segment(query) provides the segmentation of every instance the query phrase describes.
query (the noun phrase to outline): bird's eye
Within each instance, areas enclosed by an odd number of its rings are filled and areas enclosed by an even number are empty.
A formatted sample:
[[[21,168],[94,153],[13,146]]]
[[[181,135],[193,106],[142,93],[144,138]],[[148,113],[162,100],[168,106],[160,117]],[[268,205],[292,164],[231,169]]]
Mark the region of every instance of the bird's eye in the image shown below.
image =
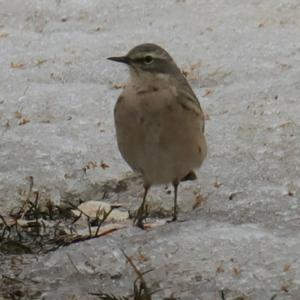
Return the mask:
[[[153,62],[153,58],[150,56],[145,56],[144,59],[144,63],[147,64],[151,64]]]

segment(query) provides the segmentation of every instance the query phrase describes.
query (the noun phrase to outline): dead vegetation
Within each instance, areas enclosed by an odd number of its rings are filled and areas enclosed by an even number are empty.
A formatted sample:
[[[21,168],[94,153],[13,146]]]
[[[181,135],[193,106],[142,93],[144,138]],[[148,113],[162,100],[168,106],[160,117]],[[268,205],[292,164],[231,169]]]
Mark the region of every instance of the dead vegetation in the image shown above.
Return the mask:
[[[143,272],[139,270],[133,261],[131,257],[126,254],[124,250],[121,250],[127,261],[132,268],[136,274],[137,276],[133,283],[133,294],[132,294],[128,296],[116,296],[112,294],[104,293],[91,293],[89,294],[97,296],[102,300],[150,300],[152,299],[152,295],[158,291],[156,290],[151,290],[147,284],[144,275],[152,271],[153,269],[148,270]],[[176,300],[175,298],[172,299]],[[163,299],[166,300],[168,299]]]
[[[117,224],[109,226],[104,225],[108,217],[114,209],[120,207],[117,205],[112,205],[108,211],[99,206],[98,210],[93,218],[68,201],[68,206],[58,206],[53,204],[50,200],[43,206],[39,204],[39,192],[33,189],[34,181],[33,177],[29,177],[29,185],[27,197],[24,202],[20,206],[13,209],[7,217],[0,214],[0,252],[7,254],[37,254],[44,253],[55,250],[62,246],[66,246],[71,244],[105,235],[120,228]],[[85,225],[77,226],[76,221],[84,215]],[[76,215],[71,211],[75,209],[80,213]]]

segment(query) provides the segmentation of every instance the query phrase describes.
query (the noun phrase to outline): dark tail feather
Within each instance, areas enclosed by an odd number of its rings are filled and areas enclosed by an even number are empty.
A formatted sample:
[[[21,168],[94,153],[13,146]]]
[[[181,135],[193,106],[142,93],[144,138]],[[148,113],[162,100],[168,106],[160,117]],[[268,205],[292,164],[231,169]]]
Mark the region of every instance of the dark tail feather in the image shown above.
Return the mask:
[[[189,181],[196,180],[197,178],[197,176],[194,171],[190,171],[187,175],[182,178],[181,181]]]

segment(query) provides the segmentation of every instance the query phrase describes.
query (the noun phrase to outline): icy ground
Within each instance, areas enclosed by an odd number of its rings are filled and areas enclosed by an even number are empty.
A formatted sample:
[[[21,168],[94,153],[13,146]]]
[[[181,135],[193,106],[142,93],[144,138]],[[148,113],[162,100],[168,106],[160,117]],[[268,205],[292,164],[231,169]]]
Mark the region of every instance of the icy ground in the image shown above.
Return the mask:
[[[43,294],[45,299],[97,299],[87,293],[101,290],[121,295],[130,293],[135,275],[119,248],[133,257],[141,269],[155,269],[144,277],[158,292],[153,295],[154,300],[172,296],[177,299],[228,299],[281,300],[300,299],[300,196],[300,0],[189,0],[141,1],[25,0],[0,0],[0,213],[5,214],[21,200],[28,188],[27,176],[34,176],[35,188],[39,190],[43,198],[59,203],[68,200],[102,200],[127,204],[129,209],[138,205],[142,192],[140,182],[128,173],[129,169],[118,153],[114,136],[112,112],[121,86],[127,79],[126,68],[105,60],[108,56],[125,54],[131,47],[144,42],[154,42],[166,48],[186,73],[207,115],[206,134],[209,147],[209,156],[198,174],[199,181],[180,185],[179,196],[180,211],[189,221],[164,225],[145,233],[136,228],[128,228],[105,237],[73,245],[39,258],[37,262],[24,267],[21,260],[19,277],[25,282],[28,295]],[[153,215],[162,216],[169,214],[172,206],[172,196],[167,188],[154,188],[149,198]],[[200,207],[191,210],[196,200]]]

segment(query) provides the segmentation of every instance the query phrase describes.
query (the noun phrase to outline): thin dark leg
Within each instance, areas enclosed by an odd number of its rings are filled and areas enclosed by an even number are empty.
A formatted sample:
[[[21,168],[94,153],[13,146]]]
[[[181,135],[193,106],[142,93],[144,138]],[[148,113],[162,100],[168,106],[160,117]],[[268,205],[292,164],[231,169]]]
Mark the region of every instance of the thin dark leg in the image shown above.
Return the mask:
[[[172,221],[176,221],[177,219],[177,195],[178,187],[179,183],[176,181],[177,182],[173,182],[174,192],[174,201],[173,216]]]
[[[144,193],[142,203],[138,210],[134,220],[134,224],[143,229],[144,229],[144,226],[143,221],[146,217],[147,215],[147,211],[145,211],[145,206],[147,194],[150,187],[151,186],[145,185],[144,186]]]

